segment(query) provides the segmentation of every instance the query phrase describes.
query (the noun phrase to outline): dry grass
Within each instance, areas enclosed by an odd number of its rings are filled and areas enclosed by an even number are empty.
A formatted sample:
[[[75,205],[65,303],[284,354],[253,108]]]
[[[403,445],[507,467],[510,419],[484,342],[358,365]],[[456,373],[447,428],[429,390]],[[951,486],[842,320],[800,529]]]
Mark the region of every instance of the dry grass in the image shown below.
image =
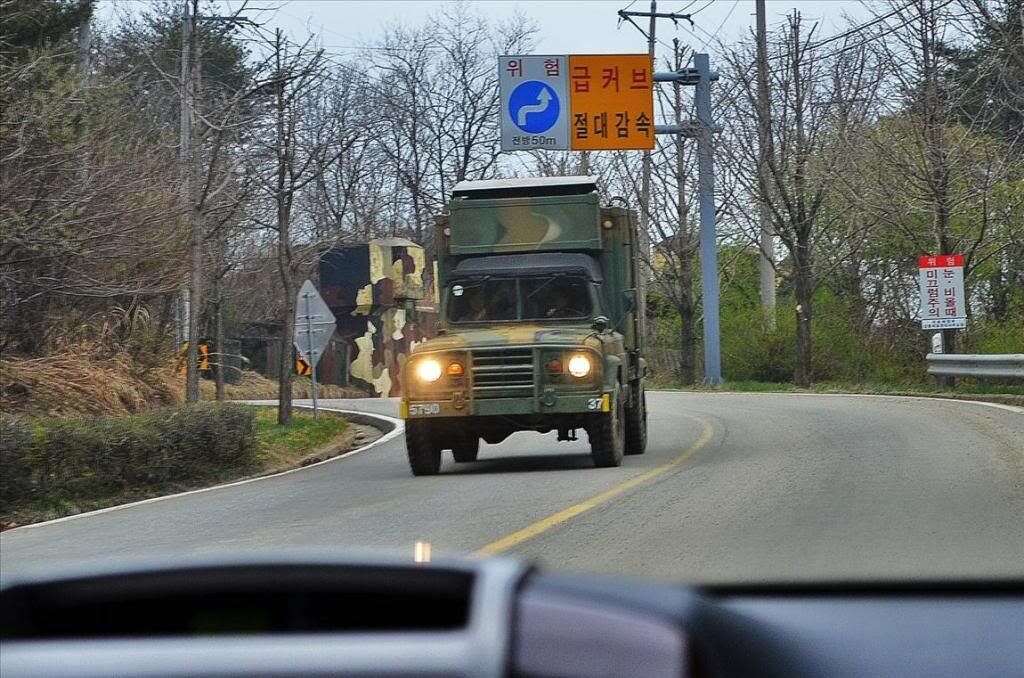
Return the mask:
[[[245,371],[239,384],[225,384],[225,395],[228,400],[251,400],[276,399],[278,395],[278,384],[276,380],[268,378],[255,372]],[[329,385],[318,384],[318,398],[352,398],[365,397],[365,393],[356,389]],[[292,393],[294,398],[311,398],[311,379],[305,377],[295,377],[293,381]],[[211,400],[215,398],[215,383],[211,380],[202,380],[201,385],[201,394],[204,400]]]
[[[118,353],[105,355],[91,346],[82,344],[45,357],[35,358],[6,357],[0,360],[0,410],[8,413],[47,417],[114,416],[143,412],[157,407],[179,403],[184,400],[184,378],[176,369],[176,357],[169,357],[165,366],[149,367],[139,365],[126,354]],[[277,397],[277,382],[253,372],[245,372],[240,384],[226,384],[226,397],[230,400],[255,399],[273,399]],[[360,397],[366,394],[355,389],[320,385],[317,393],[324,398]],[[293,386],[293,398],[308,398],[311,394],[311,384],[308,378],[296,377]],[[215,383],[205,379],[201,381],[202,400],[215,400]]]
[[[125,354],[116,354],[104,359],[93,358],[87,351],[65,353],[39,358],[4,358],[0,363],[0,409],[10,413],[62,417],[86,415],[122,415],[145,411],[152,408],[182,402],[180,389],[176,387],[173,368],[168,367],[148,368],[137,365]]]

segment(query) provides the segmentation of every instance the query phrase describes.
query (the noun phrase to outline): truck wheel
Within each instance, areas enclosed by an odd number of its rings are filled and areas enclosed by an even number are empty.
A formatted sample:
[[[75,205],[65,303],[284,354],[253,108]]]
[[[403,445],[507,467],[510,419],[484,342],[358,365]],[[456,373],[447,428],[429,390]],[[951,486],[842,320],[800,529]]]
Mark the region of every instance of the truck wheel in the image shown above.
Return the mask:
[[[647,420],[646,395],[642,385],[638,381],[631,390],[633,402],[626,415],[626,443],[624,453],[628,455],[639,455],[645,452],[647,440]]]
[[[410,467],[414,476],[435,475],[439,473],[441,462],[441,448],[436,439],[431,422],[426,421],[408,420],[405,426],[405,438]]]
[[[464,439],[453,447],[453,453],[455,461],[460,463],[473,462],[477,460],[479,450],[480,440],[478,436],[467,434]]]
[[[592,458],[596,467],[616,467],[621,465],[623,457],[625,444],[625,408],[621,398],[621,388],[617,388],[613,401],[611,412],[594,415],[588,430],[588,436],[590,440]]]

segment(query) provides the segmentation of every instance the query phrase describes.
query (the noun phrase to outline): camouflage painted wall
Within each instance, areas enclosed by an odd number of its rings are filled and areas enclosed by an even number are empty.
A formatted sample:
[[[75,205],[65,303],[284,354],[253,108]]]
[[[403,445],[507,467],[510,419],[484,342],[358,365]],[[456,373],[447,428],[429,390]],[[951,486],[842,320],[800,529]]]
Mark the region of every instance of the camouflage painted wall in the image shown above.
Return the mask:
[[[418,303],[426,298],[426,259],[424,249],[407,239],[377,239],[365,244],[333,249],[324,254],[320,263],[320,292],[337,319],[336,339],[348,343],[348,370],[352,383],[382,397],[399,395],[401,368],[414,345],[428,337],[426,330],[435,324],[428,307]]]

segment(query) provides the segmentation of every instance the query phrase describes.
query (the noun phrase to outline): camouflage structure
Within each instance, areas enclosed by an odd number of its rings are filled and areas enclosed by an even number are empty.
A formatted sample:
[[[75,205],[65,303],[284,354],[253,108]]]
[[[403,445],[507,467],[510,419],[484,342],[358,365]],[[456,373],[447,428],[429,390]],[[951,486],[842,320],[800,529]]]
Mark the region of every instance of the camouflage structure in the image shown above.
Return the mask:
[[[622,207],[601,207],[594,178],[586,177],[559,178],[464,182],[455,187],[448,214],[437,219],[436,232],[439,336],[416,346],[403,371],[401,413],[407,420],[406,437],[410,464],[415,475],[438,473],[442,450],[451,448],[457,461],[475,461],[481,439],[496,444],[516,430],[557,431],[559,440],[575,440],[577,428],[587,432],[596,465],[618,467],[624,454],[641,454],[646,446],[645,364],[642,348],[639,260],[632,214]]]
[[[423,324],[432,321],[429,307],[424,305],[426,282],[424,249],[408,240],[394,238],[374,240],[364,244],[330,250],[322,256],[320,264],[320,292],[337,319],[336,341],[344,342],[348,376],[353,383],[378,396],[385,397],[399,395],[402,366],[413,347],[423,339]]]

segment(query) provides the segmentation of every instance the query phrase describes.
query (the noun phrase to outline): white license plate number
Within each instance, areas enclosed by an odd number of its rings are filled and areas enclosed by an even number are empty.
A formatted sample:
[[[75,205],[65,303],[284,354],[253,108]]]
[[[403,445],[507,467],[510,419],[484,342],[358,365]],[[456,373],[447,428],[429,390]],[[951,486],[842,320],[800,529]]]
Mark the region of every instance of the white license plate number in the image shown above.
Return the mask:
[[[409,415],[412,416],[423,416],[436,415],[440,414],[440,403],[410,403],[408,407]]]

